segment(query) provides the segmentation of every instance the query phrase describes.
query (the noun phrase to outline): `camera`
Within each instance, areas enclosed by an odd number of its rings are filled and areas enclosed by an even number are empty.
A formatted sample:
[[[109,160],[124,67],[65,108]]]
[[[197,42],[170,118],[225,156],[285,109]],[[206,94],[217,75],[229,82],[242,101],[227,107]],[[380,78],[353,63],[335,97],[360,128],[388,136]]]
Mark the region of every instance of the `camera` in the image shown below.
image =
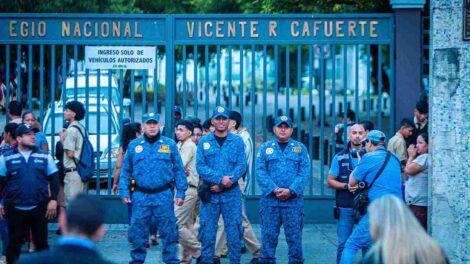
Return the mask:
[[[361,157],[366,154],[366,153],[365,149],[352,149],[351,154],[353,157],[357,157],[357,155],[358,153],[360,157]]]
[[[358,188],[360,189],[364,189],[367,188],[367,182],[363,181],[360,181],[358,184]]]

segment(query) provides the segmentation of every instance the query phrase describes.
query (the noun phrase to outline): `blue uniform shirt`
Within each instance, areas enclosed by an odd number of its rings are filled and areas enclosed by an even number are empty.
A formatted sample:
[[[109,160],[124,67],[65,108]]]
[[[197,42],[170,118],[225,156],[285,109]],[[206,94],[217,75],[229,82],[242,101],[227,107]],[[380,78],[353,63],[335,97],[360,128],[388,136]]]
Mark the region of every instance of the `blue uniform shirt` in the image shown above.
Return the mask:
[[[391,157],[388,163],[381,174],[377,179],[372,187],[369,191],[369,199],[372,201],[386,194],[392,194],[402,198],[401,185],[401,169],[397,157]],[[380,147],[372,152],[370,152],[364,155],[359,163],[352,173],[352,176],[359,181],[365,180],[369,185],[383,164],[387,153],[385,147]]]
[[[310,176],[310,169],[311,165],[309,156],[305,145],[290,138],[287,146],[283,152],[276,140],[269,141],[263,144],[258,151],[256,163],[256,177],[259,185],[262,191],[262,201],[269,205],[276,206],[303,206],[303,192],[305,184]],[[276,188],[289,188],[295,196],[286,201],[279,201],[276,197],[273,192]]]
[[[187,187],[187,181],[181,158],[175,142],[167,137],[161,136],[159,140],[152,144],[148,143],[144,138],[137,138],[130,142],[124,158],[118,186],[121,198],[130,198],[131,196],[129,188],[131,177],[135,180],[137,185],[146,188],[155,189],[174,181],[176,185],[176,198],[184,198]],[[169,189],[158,193],[144,193],[136,190],[132,195],[132,202],[140,203],[138,205],[152,206],[166,204],[173,199],[173,190]]]
[[[340,172],[340,166],[339,168],[338,158],[339,154],[336,154],[331,162],[331,166],[329,172],[332,176],[338,177]],[[356,156],[355,155],[347,154],[350,156],[351,164],[348,164],[349,167],[350,165],[350,170],[352,170],[357,166],[358,162],[358,160]],[[341,155],[343,155],[342,153]]]
[[[202,178],[206,182],[220,185],[223,177],[226,176],[234,176],[231,180],[233,183],[237,183],[239,178],[243,175],[246,169],[246,156],[244,148],[244,144],[242,138],[232,133],[228,133],[225,141],[220,147],[214,136],[214,133],[211,133],[203,137],[202,137],[198,144],[196,159],[196,168],[198,173]],[[220,197],[231,197],[234,195],[241,195],[240,188],[233,188],[230,190],[219,193],[212,193],[212,201],[214,201]]]

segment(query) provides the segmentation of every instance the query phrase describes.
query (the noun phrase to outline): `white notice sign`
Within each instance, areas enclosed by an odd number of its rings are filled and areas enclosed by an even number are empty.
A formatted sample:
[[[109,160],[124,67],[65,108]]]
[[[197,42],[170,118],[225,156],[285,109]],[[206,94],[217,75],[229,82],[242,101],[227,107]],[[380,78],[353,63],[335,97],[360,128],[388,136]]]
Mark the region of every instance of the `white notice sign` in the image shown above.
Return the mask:
[[[138,46],[85,46],[85,68],[88,69],[155,69],[156,47]]]

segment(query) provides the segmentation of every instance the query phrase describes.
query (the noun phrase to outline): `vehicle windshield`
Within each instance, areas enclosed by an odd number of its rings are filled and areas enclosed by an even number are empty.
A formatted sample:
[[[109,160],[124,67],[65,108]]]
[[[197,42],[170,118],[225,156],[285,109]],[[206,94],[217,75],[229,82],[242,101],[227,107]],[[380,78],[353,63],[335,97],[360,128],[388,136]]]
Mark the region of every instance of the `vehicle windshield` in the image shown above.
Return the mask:
[[[98,116],[96,112],[89,112],[87,115],[89,119],[88,121],[87,132],[90,135],[97,135],[98,133],[102,135],[108,135],[108,116],[107,112],[98,113],[100,119],[98,123]],[[56,113],[54,119],[55,119],[54,128],[54,135],[58,135],[60,130],[63,126],[63,113]],[[46,135],[51,135],[52,127],[52,122],[50,116],[47,121],[46,125],[44,129]],[[110,134],[115,134],[117,129],[116,129],[115,125],[111,119],[111,130]],[[86,124],[86,118],[80,122],[84,125]],[[99,131],[98,129],[98,125],[99,123]]]
[[[119,106],[120,100],[119,102],[119,97],[117,88],[116,87],[112,87],[111,89],[112,95],[111,101],[117,106]],[[100,97],[103,98],[108,98],[108,87],[100,87]],[[96,97],[97,93],[97,87],[89,87],[88,90],[88,95],[92,97]],[[66,98],[70,98],[74,97],[75,88],[67,88],[66,91]],[[86,95],[86,88],[77,88],[77,96],[80,97],[85,97]]]

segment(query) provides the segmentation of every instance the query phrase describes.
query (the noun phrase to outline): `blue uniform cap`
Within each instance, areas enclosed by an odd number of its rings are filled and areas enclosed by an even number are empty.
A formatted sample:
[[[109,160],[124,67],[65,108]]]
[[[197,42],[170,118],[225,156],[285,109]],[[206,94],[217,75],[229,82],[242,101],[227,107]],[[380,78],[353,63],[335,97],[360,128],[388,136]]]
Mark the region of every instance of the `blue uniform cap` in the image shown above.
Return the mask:
[[[31,126],[27,124],[22,124],[18,126],[15,132],[16,137],[19,137],[32,131],[33,131],[33,130],[32,126]]]
[[[218,106],[214,108],[212,117],[210,118],[214,119],[219,117],[223,117],[227,119],[229,118],[230,111],[226,108],[222,106]]]
[[[174,108],[174,112],[177,113],[182,114],[182,111],[180,107],[179,106],[175,106]]]
[[[292,119],[290,117],[283,115],[284,116],[279,116],[275,118],[274,126],[275,125],[277,127],[284,123],[286,124],[290,127],[292,127]]]
[[[158,123],[159,121],[159,116],[160,118],[159,114],[155,113],[146,113],[148,114],[144,114],[142,118],[142,122],[145,123],[146,123],[152,120]]]
[[[369,140],[375,142],[385,142],[386,137],[384,133],[381,131],[377,130],[373,130],[369,132],[366,137],[363,141],[365,141]]]

